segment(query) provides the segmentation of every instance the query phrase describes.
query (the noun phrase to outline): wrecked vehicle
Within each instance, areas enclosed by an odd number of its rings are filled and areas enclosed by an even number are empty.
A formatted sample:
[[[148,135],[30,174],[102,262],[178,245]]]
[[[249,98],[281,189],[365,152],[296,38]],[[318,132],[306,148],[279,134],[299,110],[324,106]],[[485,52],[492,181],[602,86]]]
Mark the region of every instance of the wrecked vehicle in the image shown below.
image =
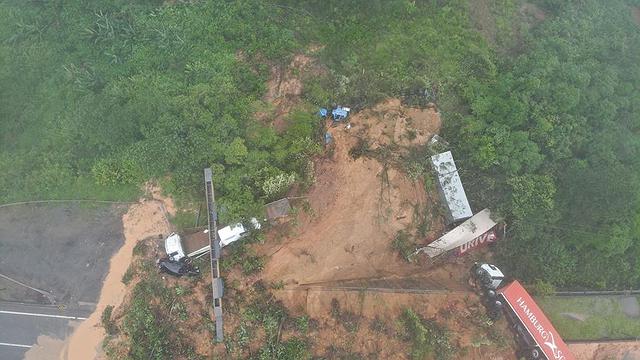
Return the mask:
[[[158,259],[156,263],[160,271],[174,276],[180,277],[184,275],[191,276],[196,276],[200,274],[200,271],[198,267],[191,264],[190,261],[181,260],[179,261],[173,260],[169,258]]]
[[[222,228],[218,230],[218,235],[220,239],[220,246],[224,247],[242,238],[248,234],[251,229],[259,230],[261,226],[260,222],[255,218],[251,218],[250,221],[249,227],[248,229],[241,223],[230,225]]]
[[[182,241],[180,235],[175,233],[171,233],[165,240],[165,249],[166,253],[170,260],[179,261],[185,257],[185,253],[183,248]]]
[[[164,248],[167,256],[170,260],[177,261],[182,261],[191,258],[197,257],[209,251],[210,249],[209,245],[195,247],[193,242],[184,243],[185,240],[177,233],[171,233],[164,241]],[[218,236],[220,240],[220,248],[224,247],[244,237],[252,230],[257,230],[261,229],[261,223],[255,218],[251,218],[247,227],[241,223],[233,224],[222,228],[218,230]]]

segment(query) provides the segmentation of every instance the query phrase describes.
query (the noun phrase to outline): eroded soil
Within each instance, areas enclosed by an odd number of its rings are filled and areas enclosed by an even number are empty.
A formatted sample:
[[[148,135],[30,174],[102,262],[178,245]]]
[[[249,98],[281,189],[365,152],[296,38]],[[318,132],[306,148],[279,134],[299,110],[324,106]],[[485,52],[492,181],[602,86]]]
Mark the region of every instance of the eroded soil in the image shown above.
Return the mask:
[[[122,304],[127,288],[122,282],[123,276],[131,263],[133,249],[138,241],[153,236],[159,237],[166,236],[170,231],[171,227],[168,220],[167,215],[176,213],[171,199],[161,197],[158,189],[153,187],[147,187],[147,198],[143,198],[136,204],[131,206],[122,218],[125,239],[124,244],[111,259],[108,272],[104,282],[96,308],[89,318],[80,324],[69,340],[68,344],[61,353],[61,359],[76,360],[94,359],[100,357],[102,341],[105,336],[104,329],[99,325],[101,316],[106,306],[110,305],[116,308]]]

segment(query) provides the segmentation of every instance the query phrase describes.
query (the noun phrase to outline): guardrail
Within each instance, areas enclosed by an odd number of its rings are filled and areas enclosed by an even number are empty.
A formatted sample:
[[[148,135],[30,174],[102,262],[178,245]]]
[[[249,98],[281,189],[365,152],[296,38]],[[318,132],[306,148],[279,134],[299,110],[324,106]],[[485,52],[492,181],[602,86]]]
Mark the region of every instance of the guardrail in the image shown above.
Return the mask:
[[[216,327],[216,341],[221,342],[224,340],[223,329],[223,315],[222,308],[223,282],[220,276],[219,260],[220,258],[220,241],[218,237],[217,224],[217,210],[215,202],[215,197],[212,179],[212,172],[210,168],[206,168],[204,171],[206,198],[207,202],[209,247],[213,250],[210,257],[211,261],[212,291],[214,312]]]
[[[640,290],[606,290],[602,291],[557,291],[552,295],[557,296],[595,296],[618,295],[640,295]]]
[[[633,342],[640,342],[640,338],[628,337],[624,338],[605,338],[597,339],[575,340],[565,340],[565,343],[570,344],[575,344],[598,343],[610,343]]]

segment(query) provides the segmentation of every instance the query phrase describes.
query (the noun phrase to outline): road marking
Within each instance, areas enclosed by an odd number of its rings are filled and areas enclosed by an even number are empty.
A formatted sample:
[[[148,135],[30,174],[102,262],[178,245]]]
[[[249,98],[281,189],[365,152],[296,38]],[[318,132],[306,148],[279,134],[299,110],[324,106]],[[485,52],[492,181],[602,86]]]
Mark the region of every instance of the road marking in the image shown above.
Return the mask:
[[[18,344],[6,343],[0,342],[0,346],[21,347],[19,348],[30,348],[33,346],[29,345],[24,345]]]
[[[79,320],[84,320],[88,318],[82,317],[71,316],[57,315],[48,314],[34,313],[19,312],[0,310],[0,314],[20,315],[29,316],[43,317],[58,318],[66,319]]]

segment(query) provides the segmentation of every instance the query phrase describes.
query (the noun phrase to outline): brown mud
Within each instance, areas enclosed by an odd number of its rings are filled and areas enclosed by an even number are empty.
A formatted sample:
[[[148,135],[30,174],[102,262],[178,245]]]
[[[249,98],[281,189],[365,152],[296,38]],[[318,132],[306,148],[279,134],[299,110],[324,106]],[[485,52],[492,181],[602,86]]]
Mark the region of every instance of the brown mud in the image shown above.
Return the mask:
[[[587,360],[607,360],[611,359],[632,360],[640,360],[640,341],[636,341],[634,342],[613,342],[591,343],[576,343],[568,344],[570,350],[576,359]]]
[[[307,200],[313,215],[302,215],[298,226],[284,239],[278,239],[257,250],[270,257],[262,276],[269,281],[283,281],[287,284],[301,284],[359,278],[409,275],[416,271],[417,265],[409,264],[398,256],[391,246],[391,241],[397,232],[409,228],[419,214],[415,212],[434,200],[419,180],[413,180],[395,166],[364,157],[354,160],[348,152],[357,144],[359,138],[367,138],[372,151],[393,143],[405,147],[424,145],[430,137],[438,131],[441,124],[439,114],[433,109],[420,110],[403,107],[398,99],[391,99],[369,110],[362,111],[350,119],[351,128],[347,130],[343,124],[328,129],[335,140],[331,158],[316,162],[316,180],[309,192]],[[436,238],[442,228],[442,224],[434,223],[428,237]]]
[[[102,358],[101,345],[106,334],[100,324],[100,320],[102,313],[106,306],[110,305],[116,308],[122,303],[126,292],[126,286],[120,281],[131,263],[133,249],[138,241],[153,236],[165,236],[170,232],[171,227],[167,216],[175,214],[175,207],[170,199],[162,197],[158,188],[151,186],[147,186],[147,198],[142,199],[136,204],[130,207],[122,219],[123,223],[125,240],[124,244],[113,257],[110,262],[109,271],[105,279],[96,308],[89,318],[80,324],[60,353],[60,360],[84,360]]]

